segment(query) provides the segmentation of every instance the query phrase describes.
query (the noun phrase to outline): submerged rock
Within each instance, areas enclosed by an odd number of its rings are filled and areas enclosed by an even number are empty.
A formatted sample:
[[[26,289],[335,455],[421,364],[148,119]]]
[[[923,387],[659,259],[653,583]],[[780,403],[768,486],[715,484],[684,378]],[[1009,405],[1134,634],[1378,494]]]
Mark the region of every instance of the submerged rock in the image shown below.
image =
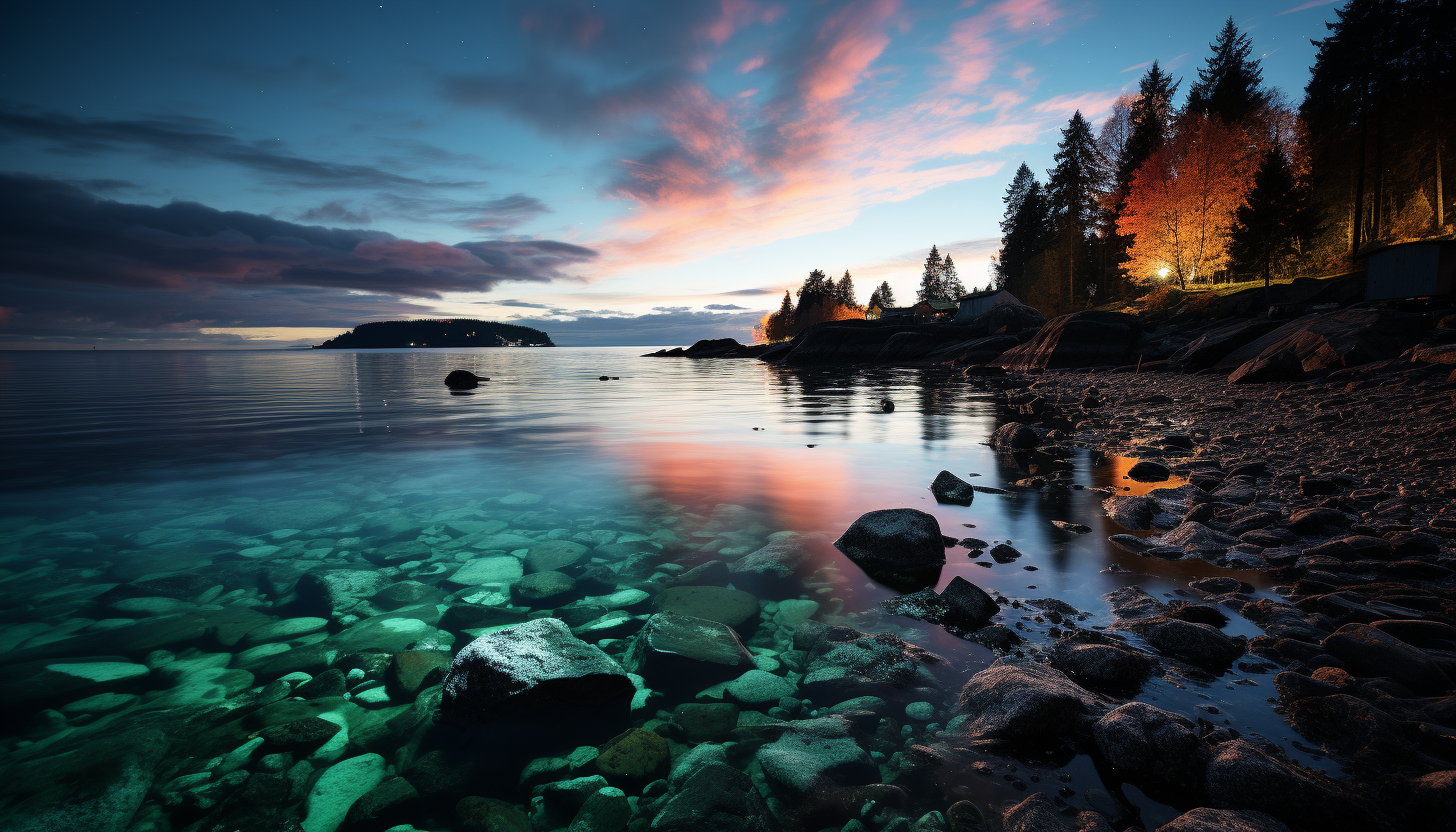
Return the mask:
[[[787,537],[773,541],[733,562],[728,568],[733,586],[770,598],[793,597],[803,591],[799,572],[812,558],[812,553],[799,537]]]
[[[857,786],[877,782],[880,777],[879,771],[867,752],[852,738],[849,723],[839,716],[793,722],[779,739],[759,750],[756,757],[771,788],[783,799],[796,802],[810,799],[836,787]]]
[[[676,691],[695,690],[732,679],[755,667],[752,657],[732,628],[717,621],[670,613],[659,613],[652,616],[634,639],[625,663],[628,669],[642,676],[653,688]]]
[[[483,723],[515,716],[546,716],[563,709],[588,708],[602,713],[627,712],[636,689],[620,666],[603,651],[574,637],[564,622],[553,618],[542,618],[482,636],[459,651],[446,678],[439,708],[442,717],[468,722]]]
[[[477,376],[473,373],[469,371],[457,369],[448,373],[444,380],[444,384],[451,389],[469,389],[477,387],[480,381],[485,380],[489,380]]]
[[[938,522],[929,514],[913,509],[889,509],[869,512],[856,520],[834,545],[873,578],[897,589],[908,591],[935,584],[945,563],[945,547]]]

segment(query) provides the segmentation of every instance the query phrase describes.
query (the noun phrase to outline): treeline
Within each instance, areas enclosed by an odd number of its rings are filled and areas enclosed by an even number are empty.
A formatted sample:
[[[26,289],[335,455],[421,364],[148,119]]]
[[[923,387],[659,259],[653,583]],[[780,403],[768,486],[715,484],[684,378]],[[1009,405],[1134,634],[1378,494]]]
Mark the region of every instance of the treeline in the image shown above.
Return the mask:
[[[993,265],[998,285],[1046,311],[1063,311],[1117,298],[1151,284],[1199,285],[1230,280],[1347,270],[1363,244],[1450,232],[1450,164],[1442,164],[1456,106],[1456,3],[1439,0],[1350,0],[1321,42],[1303,102],[1295,109],[1280,91],[1266,87],[1249,37],[1228,20],[1180,108],[1173,103],[1184,79],[1174,79],[1155,61],[1140,80],[1137,94],[1122,96],[1098,131],[1077,111],[1064,129],[1045,185],[1023,163],[1006,191],[1001,250]]]
[[[787,290],[779,309],[764,316],[754,330],[756,341],[778,342],[792,338],[809,326],[820,322],[864,317],[866,309],[858,304],[851,274],[847,269],[838,281],[829,278],[824,271],[815,268],[797,291],[797,305]],[[882,283],[871,296],[872,303],[886,294],[893,295],[887,283]]]

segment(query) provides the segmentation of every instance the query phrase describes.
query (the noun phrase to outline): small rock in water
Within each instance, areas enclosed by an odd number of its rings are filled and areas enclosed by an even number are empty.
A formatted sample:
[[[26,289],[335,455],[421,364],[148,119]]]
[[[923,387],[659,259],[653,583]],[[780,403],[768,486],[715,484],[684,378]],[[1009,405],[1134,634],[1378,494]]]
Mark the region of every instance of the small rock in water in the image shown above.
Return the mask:
[[[488,378],[479,377],[469,371],[456,369],[450,372],[446,377],[444,381],[445,385],[452,389],[468,389],[476,387],[480,381],[488,381]]]
[[[976,491],[972,486],[948,471],[942,470],[931,484],[930,488],[937,502],[971,506]]]
[[[886,413],[894,412],[895,408],[895,405],[893,401],[887,398],[879,400],[879,406],[882,411]]]

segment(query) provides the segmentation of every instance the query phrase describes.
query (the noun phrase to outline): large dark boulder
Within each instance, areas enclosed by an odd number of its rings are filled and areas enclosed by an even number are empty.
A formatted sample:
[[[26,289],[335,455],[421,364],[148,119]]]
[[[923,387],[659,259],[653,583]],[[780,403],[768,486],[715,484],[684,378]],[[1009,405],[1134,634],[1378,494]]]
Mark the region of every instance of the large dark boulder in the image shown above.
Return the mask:
[[[1379,629],[1365,624],[1351,623],[1341,627],[1323,641],[1322,645],[1327,653],[1341,660],[1354,675],[1365,677],[1390,677],[1417,694],[1432,695],[1443,693],[1452,687],[1451,681],[1436,661],[1423,651]]]
[[[1139,650],[1110,640],[1092,638],[1085,639],[1068,638],[1057,642],[1049,652],[1051,664],[1082,686],[1092,690],[1119,695],[1130,695],[1137,692],[1158,664],[1153,658]]]
[[[1207,765],[1203,784],[1207,803],[1211,808],[1250,810],[1266,813],[1302,829],[1359,829],[1380,828],[1367,810],[1357,802],[1343,784],[1275,756],[1248,739],[1240,738],[1216,746]]]
[[[711,762],[696,770],[675,788],[652,824],[654,832],[769,832],[778,826],[749,776],[724,762]]]
[[[959,711],[971,718],[963,730],[969,735],[1016,743],[1059,742],[1069,738],[1095,718],[1100,706],[1095,696],[1077,685],[1060,672],[1048,666],[1031,663],[1012,663],[999,659],[989,667],[975,674],[962,689],[959,702]]]
[[[452,721],[483,723],[520,716],[549,716],[561,710],[588,708],[597,713],[627,712],[636,689],[621,667],[603,651],[574,637],[565,623],[555,618],[542,618],[478,637],[458,653],[445,680],[438,713]]]
[[[1143,329],[1136,316],[1119,312],[1085,311],[1058,317],[1047,323],[1031,341],[1009,350],[993,362],[1009,370],[1074,368],[1128,364],[1135,360],[1134,348]]]
[[[1119,780],[1135,784],[1158,799],[1181,803],[1199,792],[1197,784],[1203,774],[1206,754],[1200,743],[1198,726],[1190,720],[1143,702],[1130,702],[1103,715],[1092,727],[1091,732],[1097,756]]]
[[[937,520],[926,512],[906,508],[872,511],[862,516],[833,544],[873,578],[902,591],[910,591],[935,584],[945,561],[945,546]]]
[[[1280,326],[1279,322],[1265,319],[1236,320],[1207,331],[1182,348],[1173,353],[1168,359],[1170,363],[1180,366],[1185,372],[1194,372],[1211,367],[1230,353],[1269,333]]]
[[[1288,323],[1226,355],[1214,366],[1231,369],[1230,382],[1294,380],[1375,361],[1395,358],[1419,341],[1429,327],[1424,316],[1377,306],[1368,306],[1336,312],[1308,315]]]
[[[862,634],[847,628],[825,626],[816,622],[808,622],[795,632],[795,648],[808,650],[809,656],[801,686],[805,695],[822,704],[833,704],[857,697],[872,696],[889,701],[912,701],[943,696],[943,692],[932,670],[944,665],[944,659],[889,633]]]

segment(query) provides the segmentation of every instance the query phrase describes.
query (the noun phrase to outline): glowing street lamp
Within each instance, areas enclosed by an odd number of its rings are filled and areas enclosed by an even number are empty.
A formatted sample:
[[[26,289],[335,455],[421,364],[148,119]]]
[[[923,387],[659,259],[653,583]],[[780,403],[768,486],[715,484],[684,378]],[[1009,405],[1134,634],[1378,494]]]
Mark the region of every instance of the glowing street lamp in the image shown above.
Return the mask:
[[[1170,269],[1166,266],[1159,269],[1157,273],[1160,278],[1166,279],[1170,273]]]

